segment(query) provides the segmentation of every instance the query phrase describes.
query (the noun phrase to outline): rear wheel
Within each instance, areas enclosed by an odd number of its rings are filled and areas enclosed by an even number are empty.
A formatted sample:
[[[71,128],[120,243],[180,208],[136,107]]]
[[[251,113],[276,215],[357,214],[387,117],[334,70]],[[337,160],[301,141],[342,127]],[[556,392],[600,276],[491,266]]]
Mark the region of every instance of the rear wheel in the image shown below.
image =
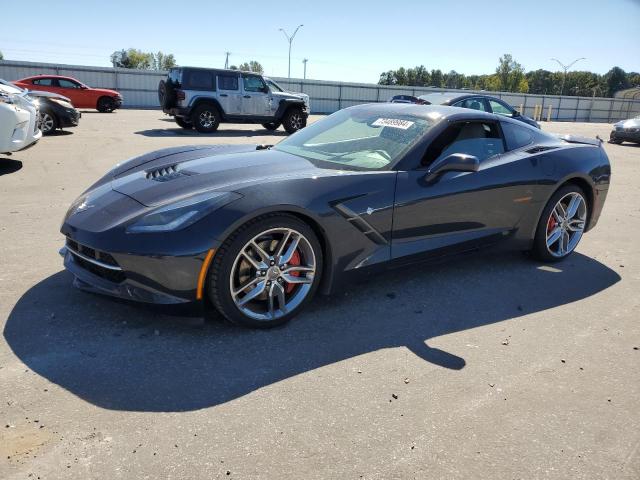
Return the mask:
[[[550,199],[544,210],[538,225],[534,242],[533,255],[540,260],[553,262],[562,260],[571,254],[577,246],[585,230],[589,212],[589,208],[584,191],[576,185],[568,185],[558,190]]]
[[[623,142],[623,141],[619,139],[611,138],[609,141],[609,143],[614,144],[622,144]]]
[[[262,126],[266,129],[270,131],[274,131],[278,129],[280,127],[281,123],[277,122],[273,122],[269,123],[263,123]]]
[[[283,119],[283,125],[286,131],[290,134],[294,133],[299,130],[306,126],[306,119],[303,114],[301,108],[290,108],[286,113]]]
[[[322,271],[322,250],[314,231],[305,223],[293,216],[286,214],[272,214],[247,223],[231,235],[217,251],[209,275],[208,290],[210,299],[219,311],[228,319],[235,323],[251,328],[269,328],[284,324],[300,311],[313,296],[318,286]]]
[[[195,108],[191,116],[196,130],[201,133],[211,133],[217,130],[219,126],[221,118],[217,108],[213,105],[209,104],[201,104]]]
[[[174,117],[176,124],[183,128],[184,129],[189,130],[193,129],[193,123],[192,123],[181,117]]]
[[[56,116],[52,112],[46,111],[41,111],[40,116],[40,129],[44,135],[48,135],[54,132],[58,127],[58,121]]]
[[[115,110],[116,106],[115,101],[110,97],[102,97],[98,100],[97,105],[96,109],[100,112],[105,113],[109,113]]]

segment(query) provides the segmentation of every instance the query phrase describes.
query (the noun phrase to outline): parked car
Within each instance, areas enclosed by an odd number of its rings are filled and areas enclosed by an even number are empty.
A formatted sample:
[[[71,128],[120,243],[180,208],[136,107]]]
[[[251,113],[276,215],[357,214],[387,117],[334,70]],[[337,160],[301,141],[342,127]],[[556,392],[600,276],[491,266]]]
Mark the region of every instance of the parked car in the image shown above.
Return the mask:
[[[19,87],[31,90],[45,91],[61,95],[70,99],[75,108],[85,108],[96,109],[101,112],[111,112],[122,106],[122,97],[117,91],[106,89],[96,88],[92,88],[73,78],[69,77],[53,75],[38,75],[21,79],[14,82]]]
[[[72,203],[60,228],[67,241],[62,251],[65,266],[75,277],[74,284],[82,289],[132,300],[163,304],[196,302],[213,305],[230,320],[249,327],[269,327],[282,324],[299,312],[319,288],[325,293],[337,290],[354,275],[380,272],[380,268],[399,263],[415,267],[416,262],[490,246],[529,251],[537,258],[551,263],[570,256],[584,233],[596,225],[607,195],[610,176],[609,160],[599,140],[574,137],[562,139],[509,118],[463,108],[383,103],[354,106],[328,116],[275,145],[207,145],[174,147],[145,154],[116,166]]]
[[[215,131],[221,122],[240,123],[257,123],[269,130],[275,130],[282,124],[288,133],[293,133],[305,127],[309,112],[309,96],[304,94],[287,92],[271,80],[268,81],[259,74],[234,70],[177,67],[170,70],[166,79],[161,81],[158,88],[159,100],[164,112],[175,117],[176,124],[186,129],[194,128],[201,133],[210,133]]]
[[[81,113],[73,107],[69,98],[54,93],[42,91],[30,91],[26,89],[21,89],[14,84],[10,84],[27,93],[28,97],[38,102],[39,108],[39,127],[44,136],[52,133],[57,129],[77,126],[81,117]]]
[[[28,97],[27,93],[5,81],[0,79],[0,153],[9,154],[26,148],[36,143],[43,136],[38,125],[39,114],[37,102]]]
[[[618,122],[614,124],[614,128],[610,133],[610,143],[619,144],[623,143],[625,141],[636,143],[640,143],[640,115],[639,115],[631,119]]]
[[[425,102],[417,97],[409,95],[395,95],[388,101],[391,103],[404,103],[421,104],[425,104]]]
[[[472,109],[497,114],[515,119],[537,128],[541,126],[534,120],[523,115],[511,106],[502,100],[498,98],[486,95],[474,94],[462,94],[458,92],[443,92],[441,93],[433,93],[422,95],[418,98],[426,104],[441,105],[446,105]]]

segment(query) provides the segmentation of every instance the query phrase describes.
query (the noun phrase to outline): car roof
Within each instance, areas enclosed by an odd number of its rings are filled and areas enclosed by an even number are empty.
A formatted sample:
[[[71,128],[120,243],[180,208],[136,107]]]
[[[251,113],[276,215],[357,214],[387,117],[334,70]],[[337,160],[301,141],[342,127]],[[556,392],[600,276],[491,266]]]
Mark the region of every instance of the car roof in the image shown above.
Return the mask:
[[[59,78],[66,79],[68,78],[73,79],[73,77],[51,74],[38,74],[40,75],[35,75],[23,78],[26,79],[49,78]]]
[[[430,120],[437,120],[448,119],[453,120],[476,119],[496,120],[496,115],[478,110],[442,105],[424,105],[405,103],[388,103],[377,103],[356,105],[347,109],[352,110],[366,110],[373,114],[402,115],[409,115]]]

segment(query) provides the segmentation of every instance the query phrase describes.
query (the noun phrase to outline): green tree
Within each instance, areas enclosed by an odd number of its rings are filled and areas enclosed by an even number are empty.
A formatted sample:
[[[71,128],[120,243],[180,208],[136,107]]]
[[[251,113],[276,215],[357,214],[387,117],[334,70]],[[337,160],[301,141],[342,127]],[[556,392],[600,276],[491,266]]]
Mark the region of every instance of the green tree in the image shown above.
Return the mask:
[[[395,75],[395,71],[391,70],[390,70],[380,74],[380,78],[378,82],[378,84],[383,85],[394,85],[398,82]]]
[[[496,69],[496,74],[499,80],[499,90],[505,91],[516,92],[524,76],[524,70],[521,64],[520,64],[514,60],[511,54],[504,54],[499,60],[498,66]]]
[[[607,95],[612,98],[617,91],[629,88],[630,84],[628,79],[624,70],[616,66],[604,75],[604,81]]]
[[[111,61],[114,67],[149,70],[164,70],[176,66],[176,61],[173,54],[165,54],[162,52],[154,53],[142,51],[138,49],[131,48],[115,51],[111,56]]]
[[[237,68],[242,71],[248,71],[256,73],[263,74],[264,70],[261,64],[254,60],[249,61],[251,62],[245,62],[239,65]]]
[[[442,87],[444,82],[444,77],[442,71],[439,69],[434,69],[436,70],[431,70],[431,84],[430,86],[438,87]]]
[[[4,58],[2,53],[0,50],[0,60],[3,60]]]

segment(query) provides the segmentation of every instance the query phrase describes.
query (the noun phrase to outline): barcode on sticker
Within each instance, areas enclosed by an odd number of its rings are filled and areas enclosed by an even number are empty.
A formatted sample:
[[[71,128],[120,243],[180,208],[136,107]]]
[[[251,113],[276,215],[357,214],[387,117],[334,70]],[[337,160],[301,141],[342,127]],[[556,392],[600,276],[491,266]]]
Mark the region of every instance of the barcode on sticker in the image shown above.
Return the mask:
[[[415,123],[407,120],[398,119],[384,118],[379,118],[371,124],[374,126],[381,127],[388,127],[397,128],[405,130],[411,127]]]

